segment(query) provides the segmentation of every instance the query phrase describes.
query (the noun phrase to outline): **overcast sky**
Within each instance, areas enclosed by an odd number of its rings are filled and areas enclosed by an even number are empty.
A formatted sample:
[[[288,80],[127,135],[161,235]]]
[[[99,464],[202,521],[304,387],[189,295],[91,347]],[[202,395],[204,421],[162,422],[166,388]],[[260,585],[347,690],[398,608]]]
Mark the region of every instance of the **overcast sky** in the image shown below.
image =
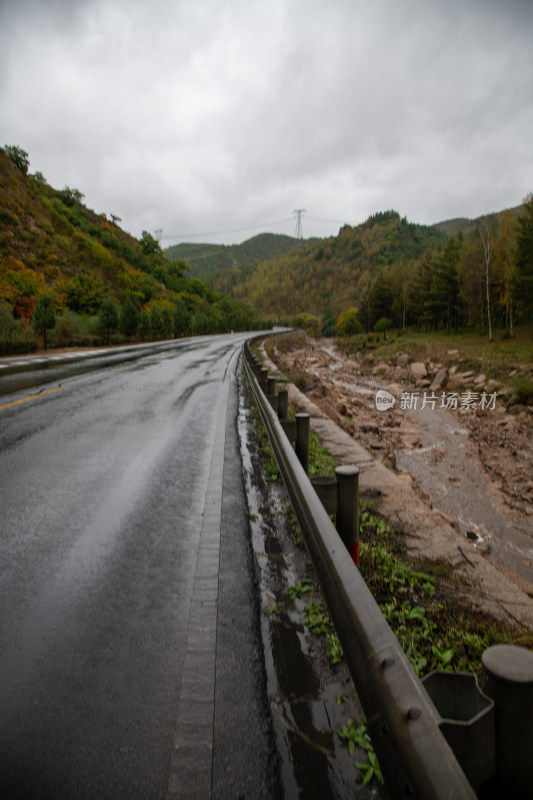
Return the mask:
[[[473,217],[519,204],[533,188],[533,0],[193,0],[0,0],[0,145],[17,144],[30,154],[30,172],[40,171],[54,188],[72,187],[82,192],[90,209],[120,216],[122,227],[136,236],[161,229],[163,247],[181,241],[239,242],[265,230],[295,235],[295,209],[307,209],[302,221],[304,237],[335,235],[343,223],[358,224],[375,212],[393,208],[411,221],[428,224],[457,216]]]

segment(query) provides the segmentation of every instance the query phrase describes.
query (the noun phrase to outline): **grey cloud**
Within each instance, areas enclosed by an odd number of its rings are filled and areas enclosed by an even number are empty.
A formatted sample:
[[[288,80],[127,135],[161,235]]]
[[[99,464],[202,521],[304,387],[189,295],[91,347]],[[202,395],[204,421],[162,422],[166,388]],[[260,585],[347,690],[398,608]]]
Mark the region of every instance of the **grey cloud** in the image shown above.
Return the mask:
[[[358,222],[377,210],[392,207],[416,221],[429,222],[458,214],[473,215],[517,203],[533,187],[531,127],[533,110],[533,67],[530,55],[533,6],[528,0],[447,2],[335,0],[327,5],[317,0],[234,0],[221,4],[215,0],[124,2],[119,0],[40,3],[6,0],[0,6],[0,115],[5,143],[18,143],[30,152],[31,170],[40,169],[54,185],[76,185],[96,209],[120,214],[125,227],[137,235],[143,230],[163,227],[168,233],[232,229],[290,217],[293,207],[308,207],[307,233],[330,235],[333,225],[312,226],[310,217]],[[283,232],[294,232],[289,222]]]

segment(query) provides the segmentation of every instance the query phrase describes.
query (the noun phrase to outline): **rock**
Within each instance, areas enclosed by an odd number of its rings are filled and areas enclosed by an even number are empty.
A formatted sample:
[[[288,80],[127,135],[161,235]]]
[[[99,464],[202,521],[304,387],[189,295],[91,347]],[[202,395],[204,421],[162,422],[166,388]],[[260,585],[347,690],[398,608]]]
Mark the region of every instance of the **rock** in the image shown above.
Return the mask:
[[[466,372],[460,373],[460,376],[464,379],[462,380],[467,380],[473,377],[474,375],[474,371],[464,371]]]
[[[408,354],[400,351],[396,355],[396,365],[401,367],[405,367],[409,364],[410,358]]]
[[[449,375],[452,376],[457,372],[458,366],[459,365],[454,364],[449,370]]]
[[[460,376],[456,375],[450,375],[448,381],[446,388],[450,391],[456,391],[461,390],[465,387],[465,383]]]
[[[410,363],[408,372],[409,374],[409,378],[415,382],[421,379],[426,378],[427,374],[427,370],[425,364],[422,362],[415,362],[411,364]]]
[[[486,377],[485,375],[481,373],[474,380],[474,385],[476,386],[480,386],[486,382]]]
[[[445,387],[448,382],[448,371],[446,367],[442,367],[437,373],[430,387],[431,391],[437,391]]]
[[[394,376],[395,380],[404,383],[408,380],[408,369],[400,366],[396,366],[394,372]]]
[[[377,424],[373,423],[364,423],[359,426],[359,428],[362,432],[379,434],[380,430],[380,428]]]
[[[528,414],[528,406],[525,405],[520,403],[518,403],[510,407],[508,407],[509,412],[514,415]]]
[[[402,446],[406,449],[412,449],[417,448],[421,446],[421,441],[419,435],[415,432],[408,432],[404,433],[400,430],[399,432],[402,436]]]
[[[398,383],[394,382],[385,386],[386,391],[393,395],[397,397],[401,396],[403,390],[403,386]]]
[[[447,355],[451,356],[455,356],[459,354],[459,351],[456,349],[452,349],[447,351]]]
[[[486,387],[486,389],[487,393],[491,394],[497,391],[502,387],[502,383],[493,379],[491,379],[487,382]]]
[[[419,388],[424,389],[430,387],[431,381],[428,379],[420,379],[416,381],[416,387]]]
[[[386,374],[389,370],[389,366],[387,363],[383,362],[378,362],[378,364],[374,367],[372,371],[373,375],[375,375]]]

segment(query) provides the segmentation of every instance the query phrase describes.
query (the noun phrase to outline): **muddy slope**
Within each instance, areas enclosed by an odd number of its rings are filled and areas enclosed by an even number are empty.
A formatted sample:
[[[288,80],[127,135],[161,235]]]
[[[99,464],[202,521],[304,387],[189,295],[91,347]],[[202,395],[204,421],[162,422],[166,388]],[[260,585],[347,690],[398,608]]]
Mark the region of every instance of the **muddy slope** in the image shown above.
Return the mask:
[[[303,391],[290,384],[290,399],[299,409],[311,413],[311,425],[328,448],[344,463],[355,463],[361,470],[361,489],[379,501],[379,511],[404,535],[410,552],[415,557],[446,558],[461,575],[461,590],[469,603],[514,627],[525,624],[533,628],[533,513],[532,454],[533,416],[527,407],[510,407],[503,387],[480,381],[477,375],[464,375],[451,367],[444,376],[439,365],[410,363],[407,354],[399,354],[394,364],[374,361],[373,357],[349,357],[339,351],[330,340],[312,340],[303,336],[273,339],[267,345],[273,373],[276,369],[296,380]],[[376,408],[377,389],[385,389],[396,401],[384,411]],[[443,392],[447,398],[454,393],[459,399],[458,408],[439,409]],[[460,405],[467,392],[474,398],[476,407]],[[410,395],[419,394],[416,409]],[[427,402],[433,394],[439,402]],[[491,401],[496,391],[502,396]]]

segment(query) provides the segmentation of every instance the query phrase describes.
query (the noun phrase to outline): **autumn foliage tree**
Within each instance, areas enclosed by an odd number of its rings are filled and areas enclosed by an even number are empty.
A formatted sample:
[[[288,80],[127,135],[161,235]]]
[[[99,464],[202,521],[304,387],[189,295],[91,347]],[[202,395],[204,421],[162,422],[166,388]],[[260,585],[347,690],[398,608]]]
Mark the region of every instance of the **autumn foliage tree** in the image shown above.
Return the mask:
[[[351,308],[340,314],[337,320],[336,328],[337,332],[340,336],[352,336],[361,332],[361,326],[357,315],[357,311],[355,308]]]

